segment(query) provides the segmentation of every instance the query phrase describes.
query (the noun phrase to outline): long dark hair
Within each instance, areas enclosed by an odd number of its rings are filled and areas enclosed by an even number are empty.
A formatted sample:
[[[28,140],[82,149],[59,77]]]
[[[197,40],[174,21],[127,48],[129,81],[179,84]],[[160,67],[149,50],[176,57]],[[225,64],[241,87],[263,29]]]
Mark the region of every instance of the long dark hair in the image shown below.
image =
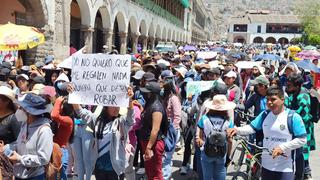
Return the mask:
[[[106,105],[102,110],[100,114],[97,119],[96,124],[98,126],[97,128],[97,132],[94,133],[96,134],[94,134],[97,139],[102,139],[103,137],[103,131],[106,125],[107,124],[117,118],[118,117],[113,117],[109,116],[106,112],[108,111],[106,111],[108,107]],[[118,116],[120,116],[119,114]],[[95,132],[95,129],[94,130]]]
[[[179,98],[181,102],[181,98],[180,96],[177,92],[174,82],[170,80],[170,81],[165,82],[165,84],[163,86],[164,90],[163,101],[164,107],[167,107],[168,103],[168,101],[171,95],[175,95],[175,96],[179,97]]]

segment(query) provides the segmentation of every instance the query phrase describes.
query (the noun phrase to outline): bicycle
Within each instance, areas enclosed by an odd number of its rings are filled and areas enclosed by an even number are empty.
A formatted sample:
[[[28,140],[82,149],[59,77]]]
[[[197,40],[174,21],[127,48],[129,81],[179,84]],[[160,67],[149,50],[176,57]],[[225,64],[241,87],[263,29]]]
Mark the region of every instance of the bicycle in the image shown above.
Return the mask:
[[[239,177],[240,173],[244,173],[246,175],[245,178],[249,180],[259,180],[261,176],[261,167],[262,169],[261,162],[261,155],[265,152],[266,152],[271,155],[272,155],[272,151],[265,147],[261,147],[256,145],[256,144],[249,142],[248,140],[241,136],[235,136],[234,139],[239,142],[238,143],[235,148],[230,157],[231,161],[231,165],[233,165],[235,171],[232,178],[234,180],[238,179],[238,175]],[[234,156],[236,155],[236,151],[240,151],[240,155],[238,159],[234,160]],[[244,165],[248,166],[245,172],[241,172],[241,167]],[[252,153],[249,149],[249,145],[253,147],[254,147],[254,153]],[[247,161],[243,162],[244,159],[246,155],[246,160]],[[285,155],[280,155],[285,157],[287,156]]]

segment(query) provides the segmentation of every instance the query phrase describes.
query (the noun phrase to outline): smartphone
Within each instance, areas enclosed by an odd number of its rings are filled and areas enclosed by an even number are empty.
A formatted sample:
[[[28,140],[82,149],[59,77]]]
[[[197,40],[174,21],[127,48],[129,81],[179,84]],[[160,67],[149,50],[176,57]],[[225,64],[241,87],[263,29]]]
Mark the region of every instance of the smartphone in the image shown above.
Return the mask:
[[[4,152],[3,150],[4,156],[5,154],[8,158],[9,157],[13,155],[13,152],[10,148],[8,144],[4,146]]]

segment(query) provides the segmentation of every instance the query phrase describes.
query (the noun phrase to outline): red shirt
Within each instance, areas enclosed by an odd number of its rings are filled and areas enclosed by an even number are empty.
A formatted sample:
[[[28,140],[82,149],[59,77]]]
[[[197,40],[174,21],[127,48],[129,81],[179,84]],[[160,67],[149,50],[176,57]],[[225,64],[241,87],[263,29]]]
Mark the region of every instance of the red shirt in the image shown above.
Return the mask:
[[[64,147],[68,145],[69,139],[72,133],[73,127],[73,119],[68,116],[62,116],[61,114],[62,112],[61,107],[63,100],[62,98],[58,98],[55,102],[53,109],[51,113],[52,120],[53,120],[58,123],[58,128],[56,133],[53,138],[53,141],[58,144],[59,144],[60,147]]]

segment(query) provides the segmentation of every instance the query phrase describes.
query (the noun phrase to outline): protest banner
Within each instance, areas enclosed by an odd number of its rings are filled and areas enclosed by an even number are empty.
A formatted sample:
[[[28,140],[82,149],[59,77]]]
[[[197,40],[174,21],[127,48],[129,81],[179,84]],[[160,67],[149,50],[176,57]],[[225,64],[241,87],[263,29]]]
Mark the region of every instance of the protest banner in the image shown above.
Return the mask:
[[[131,57],[130,55],[118,55],[96,54],[78,54],[73,56],[72,65],[72,82],[74,85],[74,92],[69,95],[69,103],[74,104],[78,104],[97,105],[106,106],[127,107],[129,103],[129,99],[127,95],[127,89],[129,85],[130,81]]]
[[[189,97],[191,95],[199,94],[203,91],[206,91],[212,88],[215,82],[216,81],[191,81],[187,83],[187,97]]]
[[[198,51],[197,54],[197,58],[206,59],[211,59],[217,56],[217,52],[209,51]]]

